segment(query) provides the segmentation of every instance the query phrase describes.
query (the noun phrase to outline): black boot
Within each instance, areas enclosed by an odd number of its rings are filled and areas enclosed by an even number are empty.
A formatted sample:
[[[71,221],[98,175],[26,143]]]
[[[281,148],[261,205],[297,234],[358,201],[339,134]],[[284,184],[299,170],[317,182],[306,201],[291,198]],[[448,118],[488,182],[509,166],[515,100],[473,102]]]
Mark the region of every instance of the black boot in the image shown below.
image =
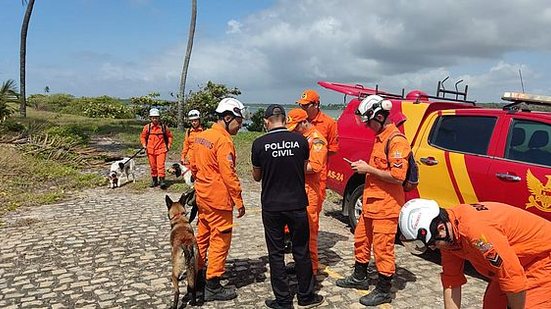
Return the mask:
[[[237,297],[236,291],[232,288],[223,287],[220,283],[220,277],[216,277],[211,279],[206,279],[205,294],[204,298],[205,302],[216,300],[225,301],[233,299]]]
[[[166,190],[167,186],[165,182],[165,177],[160,177],[160,181],[159,184],[160,188],[164,190],[165,188]]]
[[[356,261],[354,266],[354,270],[352,274],[343,279],[338,279],[335,284],[340,287],[347,288],[353,288],[365,290],[369,290],[369,279],[367,276],[367,271],[368,263],[361,263]]]
[[[158,184],[158,179],[155,175],[155,177],[152,177],[152,181],[150,185],[151,188],[152,186],[152,188],[157,186]]]
[[[385,276],[379,273],[378,276],[378,281],[376,286],[374,290],[368,294],[360,298],[360,304],[367,306],[377,306],[384,303],[390,303],[392,300],[392,296],[390,292],[392,276]]]

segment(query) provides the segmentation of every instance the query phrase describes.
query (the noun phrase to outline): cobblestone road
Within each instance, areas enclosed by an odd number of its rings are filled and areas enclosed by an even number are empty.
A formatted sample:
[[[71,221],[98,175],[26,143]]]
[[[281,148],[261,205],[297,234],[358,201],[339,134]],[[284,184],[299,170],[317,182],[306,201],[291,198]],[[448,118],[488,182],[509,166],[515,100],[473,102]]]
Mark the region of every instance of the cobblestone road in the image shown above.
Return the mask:
[[[163,193],[160,189],[149,189],[141,195],[123,188],[112,190],[101,188],[80,193],[69,201],[54,205],[45,206],[9,213],[2,218],[5,224],[0,230],[0,308],[167,308],[171,302],[169,227]],[[228,302],[211,302],[204,304],[202,308],[262,308],[265,299],[273,297],[270,285],[267,257],[259,206],[259,185],[255,183],[244,183],[244,197],[247,213],[245,217],[235,220],[234,236],[227,264],[226,282],[237,287],[238,298]],[[336,280],[350,273],[353,263],[353,237],[339,212],[341,207],[326,201],[320,223],[319,246],[321,264],[326,265],[326,275],[318,277],[319,293],[326,297],[326,302],[319,308],[363,308],[358,299],[367,292],[343,289],[335,285]],[[397,246],[397,277],[393,284],[397,296],[390,305],[378,306],[382,308],[442,308],[441,289],[439,279],[440,266],[433,261],[435,257],[425,259],[405,253],[402,246]],[[468,276],[469,284],[463,287],[463,308],[480,308],[485,281]],[[171,194],[172,199],[177,199],[176,194]]]

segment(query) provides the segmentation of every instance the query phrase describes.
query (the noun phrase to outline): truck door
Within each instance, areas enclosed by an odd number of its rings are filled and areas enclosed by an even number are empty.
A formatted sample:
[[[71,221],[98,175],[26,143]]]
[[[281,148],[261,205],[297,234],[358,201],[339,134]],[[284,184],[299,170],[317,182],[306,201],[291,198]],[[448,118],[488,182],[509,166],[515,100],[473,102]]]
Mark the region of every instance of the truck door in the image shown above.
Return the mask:
[[[484,195],[480,197],[485,200],[502,202],[519,207],[551,220],[551,124],[548,119],[536,119],[522,115],[512,114],[503,122],[503,128],[496,157],[493,161],[488,172],[487,183]]]
[[[473,186],[473,180],[482,179],[486,177],[491,158],[487,155],[492,141],[492,136],[497,121],[497,117],[474,114],[470,114],[466,111],[455,111],[449,110],[431,114],[423,126],[414,146],[415,158],[419,162],[420,182],[418,186],[419,196],[423,198],[434,199],[442,206],[447,207],[461,203],[470,203],[479,201]]]

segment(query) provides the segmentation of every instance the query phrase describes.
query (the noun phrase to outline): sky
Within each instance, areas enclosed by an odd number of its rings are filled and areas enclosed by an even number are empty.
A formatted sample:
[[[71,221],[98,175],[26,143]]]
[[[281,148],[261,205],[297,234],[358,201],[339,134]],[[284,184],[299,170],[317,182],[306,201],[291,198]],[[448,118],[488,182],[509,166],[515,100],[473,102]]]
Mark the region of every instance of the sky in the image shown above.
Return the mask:
[[[504,91],[521,91],[520,70],[526,92],[551,96],[551,2],[547,0],[458,1],[442,0],[351,1],[344,0],[199,0],[195,38],[186,89],[196,91],[209,80],[241,89],[239,99],[246,103],[294,103],[304,89],[311,88],[320,92],[322,104],[342,103],[342,95],[320,87],[317,81],[329,81],[362,85],[396,93],[418,89],[434,94],[438,80],[450,76],[445,88],[453,89],[456,81],[469,86],[469,98],[481,102],[499,102]],[[191,1],[140,0],[36,0],[27,37],[27,94],[42,93],[47,85],[52,93],[69,93],[76,96],[93,96],[106,95],[125,98],[159,92],[163,98],[170,99],[170,93],[177,93],[189,29]],[[19,46],[20,30],[25,8],[19,0],[1,0],[0,21],[0,82],[10,79],[19,80]]]

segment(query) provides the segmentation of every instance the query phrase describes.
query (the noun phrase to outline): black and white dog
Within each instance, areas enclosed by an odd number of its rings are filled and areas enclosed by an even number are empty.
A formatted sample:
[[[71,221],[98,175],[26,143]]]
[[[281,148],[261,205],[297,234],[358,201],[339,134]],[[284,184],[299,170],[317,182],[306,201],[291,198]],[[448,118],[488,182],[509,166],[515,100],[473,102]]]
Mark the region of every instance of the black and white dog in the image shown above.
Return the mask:
[[[135,169],[135,164],[134,160],[126,157],[120,160],[116,161],[111,164],[110,171],[108,176],[109,180],[109,188],[115,188],[121,186],[121,178],[124,177],[127,183],[129,180],[129,176],[132,175],[132,182],[136,183],[135,182],[135,177],[134,173]]]
[[[168,165],[166,170],[168,173],[176,176],[176,178],[183,177],[185,183],[189,186],[193,186],[192,174],[190,170],[184,165],[179,163],[174,163],[170,165]]]

